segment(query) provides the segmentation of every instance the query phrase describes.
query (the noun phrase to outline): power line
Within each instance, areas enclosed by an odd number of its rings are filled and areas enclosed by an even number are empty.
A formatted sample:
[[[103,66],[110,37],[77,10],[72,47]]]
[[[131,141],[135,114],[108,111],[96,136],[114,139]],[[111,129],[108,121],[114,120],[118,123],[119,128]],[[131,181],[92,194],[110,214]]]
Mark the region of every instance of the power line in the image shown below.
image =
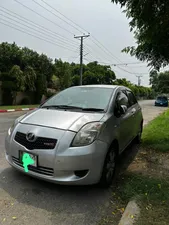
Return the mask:
[[[17,24],[17,28],[3,22],[1,20],[4,20],[5,22],[9,22],[3,19],[1,19],[0,22],[2,24],[8,27],[12,28],[28,35],[36,38],[40,40],[44,41],[53,45],[56,46],[66,49],[70,51],[72,51],[72,50],[66,47],[64,47],[53,42],[47,40],[43,38],[37,36],[33,34],[29,33],[29,30],[28,32],[24,30],[21,30],[24,28],[19,29],[18,27],[19,27]]]
[[[74,58],[74,61],[76,61],[76,60],[79,56],[79,55],[75,57],[69,57],[68,60],[70,60],[70,58]]]
[[[86,51],[88,51],[91,57],[93,58],[93,61],[99,61],[97,60],[98,58],[99,60],[103,60],[97,54],[97,57],[96,56],[93,56],[92,52],[90,51],[90,49],[86,46],[87,44],[85,45],[84,49],[86,49]],[[97,59],[96,59],[97,58]]]
[[[13,18],[12,19],[9,17],[5,15],[1,14],[0,13],[1,16],[5,16],[4,17],[9,19],[10,20],[17,22],[19,24],[23,25],[23,26],[28,28],[38,33],[39,35],[39,33],[44,35],[46,39],[46,35],[48,39],[52,41],[56,41],[53,39],[55,38],[51,36],[52,35],[47,34],[43,31],[39,30],[41,31],[37,30],[39,31],[35,30],[38,28],[35,28],[35,29],[28,25],[24,24],[19,21],[18,21]],[[67,47],[76,47],[73,45],[68,43],[61,42],[63,41],[57,40],[57,42],[60,42],[57,44],[63,44],[64,43],[64,45],[67,45]],[[50,38],[48,37],[52,37],[52,39]],[[1,8],[0,10],[1,12]]]
[[[66,42],[74,44],[76,47],[76,44],[73,40],[69,39],[64,36],[57,33],[45,27],[38,24],[33,21],[22,16],[10,10],[9,10],[2,6],[0,6],[2,8],[6,10],[7,12],[5,12],[5,11],[1,9],[1,11],[2,11],[10,15],[10,14],[14,14],[15,16],[13,17],[17,18],[15,17],[19,17],[20,20],[25,20],[26,22],[27,23],[32,24],[37,27],[44,30],[49,32],[54,36],[60,39],[64,42]],[[8,11],[10,13],[7,13]]]
[[[17,0],[12,0],[14,1],[26,8],[36,14],[43,18],[52,23],[56,26],[64,30],[72,35],[75,35],[73,33],[59,25],[46,17],[35,11],[22,3]]]
[[[99,45],[103,47],[99,47],[105,50],[104,51],[107,51],[107,53],[106,54],[109,53],[112,58],[114,58],[116,61],[119,61],[121,63],[123,62],[119,60],[117,57],[114,56],[107,48],[107,47],[104,46],[99,40],[97,40],[94,36],[92,36],[94,40],[91,39],[93,43],[95,43],[98,47]],[[98,44],[96,42],[98,42]],[[95,41],[94,41],[95,40]]]
[[[131,64],[141,64],[141,62],[129,63],[120,64],[116,64],[112,63],[114,64],[101,61],[98,61],[98,63],[107,64],[105,65],[119,66],[127,66]],[[133,67],[132,65],[132,68],[147,67],[144,65],[140,66]],[[142,62],[142,64],[143,64],[143,63]],[[130,68],[130,67],[129,66],[129,68]]]
[[[87,42],[86,47],[88,50],[89,48],[95,52],[97,53],[95,49],[92,48],[94,47],[90,46]],[[100,53],[97,54],[97,59],[99,59],[101,62],[102,60],[98,55],[100,55]],[[109,61],[111,60],[106,57],[103,57],[108,61]],[[90,53],[91,53],[91,52],[90,51]],[[107,54],[106,53],[106,55],[107,55]],[[95,58],[96,58],[96,57],[95,56]]]
[[[116,60],[120,62],[121,62],[118,58],[113,55],[104,45],[93,36],[94,41],[93,39],[92,41],[100,48],[101,48],[100,46],[104,47],[102,48],[105,53],[105,50]],[[57,17],[73,27],[73,28],[77,29],[76,28],[66,21],[62,19],[52,12],[46,8],[44,7],[40,4],[34,0],[31,0],[34,2],[39,5],[39,6],[43,8]],[[63,14],[61,13],[53,7],[47,3],[43,0],[40,0],[43,2],[51,8],[53,9],[60,14],[70,21],[76,25],[75,23]],[[96,43],[97,41],[99,44],[99,45]]]
[[[124,65],[137,64],[145,64],[142,62],[130,62],[128,63],[124,63],[120,65]]]
[[[75,29],[81,32],[81,31],[74,26],[72,25],[68,22],[57,15],[43,6],[39,3],[34,0],[32,0],[33,2],[41,7],[55,16],[69,25]],[[51,8],[54,9],[54,8],[44,1],[42,0],[42,2],[43,2]]]
[[[108,53],[114,58],[122,64],[124,65],[124,63],[112,54],[103,44],[94,37],[93,38],[106,50],[107,50]],[[137,74],[135,72],[131,72],[122,68],[117,65],[119,64],[112,64],[112,67],[114,65],[118,67],[120,69],[130,74]],[[96,42],[92,40],[94,43]]]
[[[139,73],[136,72],[131,72],[118,66],[117,67],[117,68],[130,74],[135,75]],[[98,61],[98,63],[103,64],[110,66],[115,66],[118,64],[114,64],[102,62]],[[146,73],[140,73],[138,74],[143,75],[148,74]],[[96,60],[95,59],[95,61],[96,61]],[[113,68],[113,70],[114,70],[114,69]]]
[[[141,73],[131,72],[118,66],[118,68],[130,74],[137,75],[135,74],[144,75],[148,73]]]
[[[84,30],[86,29],[84,29],[78,25],[73,21],[67,17],[62,13],[61,14],[59,10],[57,10],[45,1],[44,0],[40,0],[52,9],[54,10],[61,15],[74,24],[79,27],[80,27],[80,29]],[[73,26],[69,23],[58,16],[46,8],[44,7],[40,4],[34,0],[31,0],[34,2],[39,5],[39,6],[43,8],[54,15],[68,24],[74,28],[79,31],[79,29],[75,28],[77,27]],[[94,36],[93,39],[95,39],[95,41],[93,41],[92,39],[92,41],[100,48],[100,46],[95,42],[96,41],[102,46],[102,47],[108,51],[114,59],[118,60],[117,57],[113,56],[113,54],[109,52],[110,51],[105,47],[104,47],[100,41],[98,41]]]
[[[101,45],[104,52],[106,52],[107,51],[112,57],[118,61],[122,62],[118,59],[118,58],[113,55],[103,44],[94,37],[92,38],[95,40],[91,40],[100,48],[102,48],[95,42],[97,42]],[[42,5],[38,3],[34,0],[31,0],[34,2],[38,5],[46,10],[57,17],[58,17],[58,16],[46,8],[42,6]],[[53,9],[56,9],[45,2],[46,1],[41,0],[43,2],[47,5]],[[59,17],[59,18],[65,22],[65,20],[64,20]],[[69,21],[70,21],[70,19],[66,17]],[[15,0],[13,1],[17,1],[17,2],[19,1]],[[64,16],[63,13],[62,16]],[[75,24],[72,20],[71,22],[73,22]],[[68,24],[70,25],[69,22]]]
[[[115,60],[121,62],[122,64],[121,60],[120,60],[111,53],[102,43],[93,36],[92,39],[93,37],[92,42],[94,43],[107,54],[107,52],[109,53],[111,57],[115,59]],[[17,0],[13,0],[16,2],[30,10],[43,18],[51,22],[57,26],[58,26],[62,29],[63,29],[72,34],[73,34],[73,33],[69,31],[66,29],[65,29],[52,21],[38,13],[26,6]],[[38,4],[43,8],[47,10],[49,12],[53,14],[58,17],[58,16],[49,10],[44,7],[40,4],[38,3],[34,0],[33,1],[37,4]],[[120,69],[128,73],[133,74],[137,74],[123,69],[118,66],[116,66]],[[66,17],[69,21],[71,20],[70,19]],[[71,21],[71,22],[75,24],[72,20]],[[63,13],[62,16],[64,16]],[[41,1],[44,2],[43,0]],[[47,4],[46,1],[45,3]],[[53,6],[52,8],[54,9]],[[48,5],[49,7],[49,4]]]
[[[57,15],[43,6],[34,0],[31,0],[34,2],[38,5],[52,14],[57,17],[71,26],[75,29],[81,32],[81,31],[74,26],[73,26],[69,23],[61,18]],[[61,13],[49,4],[47,3],[43,0],[40,0],[43,2],[48,6],[57,12],[70,21],[74,24],[79,27],[75,22],[71,20],[63,14]],[[95,44],[100,48],[100,47],[96,42]],[[82,29],[84,30],[85,29],[81,28]]]
[[[53,7],[43,0],[40,0],[43,2],[51,8],[57,12],[65,18],[74,24],[82,30],[83,30],[88,33],[89,33],[89,32],[73,21],[69,18],[63,14],[58,10],[57,10]],[[81,31],[80,30],[80,32],[81,32]]]
[[[105,61],[111,61],[111,60],[107,58],[107,54],[108,55],[104,48],[100,47],[97,43],[92,40],[93,43],[102,51],[103,51],[106,56],[105,58],[105,56],[103,57],[107,60]],[[87,44],[86,43],[87,47],[91,48],[89,49],[93,49],[94,52],[96,50],[94,49],[93,48],[91,45]]]

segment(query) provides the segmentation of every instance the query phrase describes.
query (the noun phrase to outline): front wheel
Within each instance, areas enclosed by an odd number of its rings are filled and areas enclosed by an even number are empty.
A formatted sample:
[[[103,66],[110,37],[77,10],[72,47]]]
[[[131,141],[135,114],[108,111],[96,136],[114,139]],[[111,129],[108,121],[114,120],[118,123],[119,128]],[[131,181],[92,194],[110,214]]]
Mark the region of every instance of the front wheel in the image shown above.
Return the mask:
[[[141,143],[142,137],[143,125],[141,125],[138,133],[136,137],[136,141],[138,145],[139,144]]]
[[[115,149],[113,147],[107,154],[107,156],[106,156],[103,168],[102,175],[100,181],[100,185],[103,187],[108,187],[112,184],[114,176],[115,176],[116,165],[117,159],[117,154]]]

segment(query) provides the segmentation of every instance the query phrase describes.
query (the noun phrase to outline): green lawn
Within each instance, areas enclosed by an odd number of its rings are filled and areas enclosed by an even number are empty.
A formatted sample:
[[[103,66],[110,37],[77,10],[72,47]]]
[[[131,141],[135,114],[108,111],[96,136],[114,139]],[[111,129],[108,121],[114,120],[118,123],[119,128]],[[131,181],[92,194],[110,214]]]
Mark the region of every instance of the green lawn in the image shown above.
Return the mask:
[[[143,147],[151,148],[152,149],[162,152],[169,152],[169,110],[168,110],[162,114],[149,123],[144,129],[143,134]]]
[[[128,174],[123,177],[123,182],[120,184],[118,194],[127,205],[127,202],[131,200],[132,198],[137,199],[137,203],[140,207],[141,211],[141,214],[136,223],[133,224],[138,225],[168,225],[169,223],[169,215],[168,211],[169,199],[169,180],[165,179],[157,179],[155,178],[142,175],[142,174],[138,175],[131,173],[132,174]]]
[[[0,106],[0,109],[4,110],[13,109],[27,108],[35,108],[39,105],[19,105],[13,106],[14,105],[10,106]]]

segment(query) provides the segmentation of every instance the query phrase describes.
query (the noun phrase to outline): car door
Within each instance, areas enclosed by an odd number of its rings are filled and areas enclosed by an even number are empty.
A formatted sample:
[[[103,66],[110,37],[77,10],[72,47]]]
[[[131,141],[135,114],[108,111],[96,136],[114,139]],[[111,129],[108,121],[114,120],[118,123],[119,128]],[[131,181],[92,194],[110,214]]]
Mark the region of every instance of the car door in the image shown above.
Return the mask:
[[[131,120],[131,114],[129,108],[130,108],[129,101],[127,94],[122,90],[120,90],[117,95],[115,102],[115,107],[114,109],[115,113],[114,113],[116,117],[116,125],[118,128],[119,137],[119,141],[120,149],[123,150],[129,143],[131,139],[131,127],[130,125],[132,121]],[[127,108],[127,110],[125,114],[116,113],[116,111],[120,109],[121,106],[126,106]]]
[[[141,116],[140,111],[141,109],[132,91],[128,90],[126,90],[127,95],[129,100],[129,111],[131,114],[132,119],[131,124],[131,139],[134,139],[137,135],[140,127],[141,121]]]

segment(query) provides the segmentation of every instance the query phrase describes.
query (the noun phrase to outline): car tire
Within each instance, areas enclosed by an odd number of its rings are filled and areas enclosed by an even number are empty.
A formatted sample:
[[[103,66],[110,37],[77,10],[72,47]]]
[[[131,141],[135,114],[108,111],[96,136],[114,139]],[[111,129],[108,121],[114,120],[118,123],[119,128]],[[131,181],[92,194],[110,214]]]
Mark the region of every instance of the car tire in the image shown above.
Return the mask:
[[[111,148],[108,152],[105,159],[103,168],[102,173],[102,175],[99,183],[101,187],[107,188],[110,187],[113,181],[114,176],[115,176],[117,161],[117,152],[115,148]]]
[[[142,125],[141,123],[140,129],[136,137],[136,143],[139,144],[141,143],[142,139],[143,123]]]

